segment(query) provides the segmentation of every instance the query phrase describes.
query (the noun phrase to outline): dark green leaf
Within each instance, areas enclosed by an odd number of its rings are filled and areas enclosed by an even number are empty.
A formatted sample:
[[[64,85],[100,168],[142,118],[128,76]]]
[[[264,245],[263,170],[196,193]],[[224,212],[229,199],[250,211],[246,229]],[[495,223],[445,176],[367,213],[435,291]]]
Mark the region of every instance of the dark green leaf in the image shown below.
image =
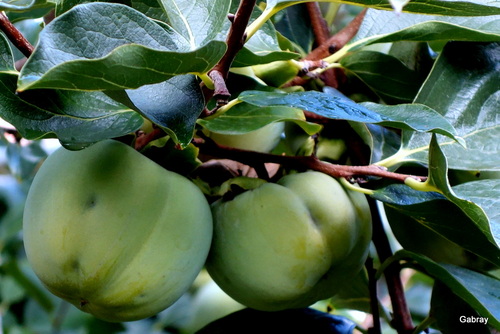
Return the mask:
[[[125,135],[138,129],[143,123],[142,117],[135,112],[116,102],[99,92],[41,91],[35,91],[28,94],[23,94],[23,99],[15,93],[17,76],[9,74],[0,74],[0,116],[7,121],[15,126],[25,139],[36,139],[49,136],[56,136],[65,144],[74,149],[78,149],[104,139]],[[34,105],[36,102],[39,106]]]
[[[370,51],[359,51],[351,54],[341,59],[340,63],[344,69],[358,77],[382,98],[386,102],[391,104],[409,102],[413,101],[420,87],[421,83],[419,73],[410,69],[399,60],[393,56],[378,52]]]
[[[388,219],[396,234],[407,239],[410,235],[396,232],[400,230],[413,233],[417,231],[429,229],[428,234],[437,234],[490,262],[500,266],[500,251],[488,227],[482,226],[469,217],[463,209],[436,192],[425,192],[412,190],[403,185],[394,185],[375,191],[374,197],[386,204],[387,208]],[[415,251],[430,247],[424,243],[422,246],[418,245],[418,235],[414,240],[401,240],[401,243],[410,250]],[[410,224],[418,224],[423,225],[414,227]],[[486,262],[481,259],[477,264]],[[411,225],[405,227],[406,222]]]
[[[169,28],[148,18],[138,11],[120,4],[100,3],[90,3],[77,6],[54,20],[40,33],[40,42],[23,69],[19,81],[19,91],[34,88],[51,88],[93,90],[138,88],[143,85],[162,82],[176,75],[190,73],[205,73],[215,65],[225,51],[225,42],[212,41],[200,48],[194,49],[185,38]]]
[[[260,106],[288,106],[303,109],[331,119],[341,119],[358,122],[367,123],[372,123],[422,131],[436,131],[438,128],[440,133],[445,133],[454,139],[454,131],[440,115],[432,110],[423,106],[406,106],[386,107],[373,105],[375,111],[367,108],[348,99],[321,92],[313,91],[290,93],[284,93],[253,91],[248,91],[240,94],[239,99],[248,103]],[[421,116],[409,119],[406,112],[414,113],[417,109]]]
[[[452,0],[413,0],[403,7],[403,12],[409,12],[426,14],[430,14],[454,16],[479,16],[500,14],[500,9],[498,5],[491,4],[485,4],[483,0],[454,1]],[[320,0],[320,2],[339,2],[348,4],[352,4],[388,10],[394,10],[389,1],[371,0]],[[303,0],[267,0],[267,6],[271,8],[283,8],[293,4],[313,1]]]
[[[13,71],[15,70],[14,65],[14,60],[10,46],[7,40],[3,34],[0,34],[0,71]]]
[[[500,325],[500,308],[498,307],[500,298],[500,280],[468,269],[448,264],[437,264],[426,257],[420,256],[414,253],[402,250],[397,252],[390,260],[391,262],[398,261],[402,259],[410,259],[418,263],[421,270],[423,269],[427,274],[446,285],[455,294],[459,296],[483,316],[489,318],[489,323],[498,328]]]
[[[396,15],[393,13],[385,11],[369,10],[356,36],[353,38],[351,48],[359,47],[367,44],[403,41],[448,41],[452,40],[459,41],[500,41],[500,16],[459,17],[444,16],[436,16],[409,14],[402,14]],[[500,7],[496,9],[500,11]]]
[[[473,317],[476,319],[480,316],[473,308],[462,299],[451,291],[447,286],[439,281],[436,281],[432,291],[431,308],[432,316],[436,319],[437,327],[444,333],[456,333],[467,332],[477,334],[491,334],[489,327],[483,323],[464,323],[467,319]]]
[[[310,52],[312,49],[314,38],[313,32],[309,20],[306,8],[304,4],[292,6],[283,11],[283,15],[278,22],[275,23],[276,29],[287,38],[300,47],[304,55]]]
[[[111,91],[107,93],[117,100],[129,106],[140,113],[146,118],[169,133],[174,142],[181,144],[182,147],[186,147],[193,137],[196,121],[204,107],[204,99],[198,83],[195,76],[191,75],[180,75],[158,84],[146,85],[134,90],[125,90],[126,96],[119,97]]]

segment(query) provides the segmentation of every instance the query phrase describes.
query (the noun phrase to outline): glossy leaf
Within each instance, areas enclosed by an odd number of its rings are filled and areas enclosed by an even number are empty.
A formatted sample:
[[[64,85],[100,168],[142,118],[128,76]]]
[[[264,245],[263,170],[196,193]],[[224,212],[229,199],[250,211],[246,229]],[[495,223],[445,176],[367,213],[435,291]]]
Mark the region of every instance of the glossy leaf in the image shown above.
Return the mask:
[[[374,105],[363,106],[348,99],[321,92],[313,91],[290,93],[283,93],[252,91],[243,92],[239,97],[240,100],[259,106],[270,106],[274,105],[289,106],[306,110],[331,119],[340,119],[365,123],[372,123],[419,131],[436,131],[447,134],[449,137],[454,138],[454,129],[440,115],[429,108],[422,106],[409,106],[386,107]],[[416,109],[420,113],[420,117],[409,118],[407,113],[412,114]],[[368,109],[373,106],[375,110]]]
[[[225,134],[229,134],[233,135],[240,134],[244,134],[261,128],[270,123],[289,120],[294,121],[305,128],[309,134],[318,132],[321,127],[319,125],[306,123],[302,110],[290,107],[280,106],[259,107],[244,103],[239,103],[220,116],[212,119],[200,119],[198,123],[210,131]]]
[[[351,42],[354,42],[348,47],[352,50],[368,44],[393,42],[402,41],[447,41],[451,40],[460,41],[483,41],[487,42],[496,41],[500,41],[500,15],[494,16],[464,17],[441,16],[437,16],[410,14],[401,14],[397,15],[391,12],[374,10],[369,9],[358,32]]]
[[[392,262],[404,259],[410,259],[418,263],[420,270],[424,270],[425,273],[445,284],[454,293],[459,296],[483,316],[488,317],[491,324],[498,328],[500,325],[500,308],[498,308],[498,300],[500,297],[500,280],[468,269],[448,264],[438,264],[427,258],[413,253],[402,250],[397,252],[390,260]]]
[[[13,71],[15,70],[14,65],[14,60],[10,46],[7,40],[2,33],[1,35],[0,33],[0,72],[9,71]]]
[[[481,0],[456,1],[450,0],[412,0],[401,9],[405,12],[454,16],[476,16],[500,14],[500,6],[492,4],[486,4]],[[384,1],[376,0],[321,0],[318,2],[338,2],[348,4],[358,5],[380,9],[393,10],[393,3],[397,1],[400,4],[401,0]],[[312,2],[307,0],[269,0],[267,3],[268,7],[277,8],[283,8],[297,3]]]
[[[168,17],[168,23],[174,30],[184,37],[191,50],[198,48],[215,39],[222,28],[224,23],[227,19],[227,15],[231,4],[231,0],[158,0]]]
[[[38,139],[44,137],[56,137],[70,149],[80,149],[100,140],[125,135],[138,129],[143,123],[142,117],[135,112],[116,102],[99,92],[38,91],[20,96],[15,93],[17,76],[16,75],[0,73],[0,117],[13,124],[23,137],[27,139]]]
[[[449,140],[438,140],[447,159],[449,168],[456,169],[483,170],[498,170],[500,165],[500,119],[498,111],[500,107],[500,45],[496,43],[458,43],[448,44],[437,61],[431,73],[417,96],[415,102],[424,104],[434,109],[446,118],[454,127],[466,143],[466,148]],[[407,161],[411,161],[426,164],[428,159],[428,145],[430,141],[430,135],[411,132],[404,132],[403,137],[403,145],[400,150],[395,156],[387,158],[382,164],[388,167]],[[459,51],[461,57],[455,57]]]
[[[90,3],[75,7],[54,20],[41,32],[39,44],[21,72],[18,91],[35,88],[50,88],[92,90],[137,88],[143,85],[162,82],[176,75],[190,73],[203,73],[211,69],[226,50],[224,42],[212,41],[199,49],[193,49],[185,38],[166,26],[153,21],[134,9],[120,4],[100,3]]]
[[[204,107],[204,99],[198,83],[194,75],[180,75],[172,78],[164,82],[150,85],[146,85],[134,90],[126,90],[117,95],[114,91],[107,92],[108,95],[137,111],[152,122],[169,133],[175,143],[179,143],[182,147],[186,147],[192,139],[197,118],[198,118]]]

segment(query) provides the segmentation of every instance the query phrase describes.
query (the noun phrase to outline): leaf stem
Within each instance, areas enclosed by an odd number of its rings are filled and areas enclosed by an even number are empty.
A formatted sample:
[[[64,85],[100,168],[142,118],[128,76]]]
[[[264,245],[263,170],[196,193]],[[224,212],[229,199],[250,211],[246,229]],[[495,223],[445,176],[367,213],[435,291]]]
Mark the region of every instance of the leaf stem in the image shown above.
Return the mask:
[[[33,53],[34,47],[10,21],[4,12],[0,12],[0,29],[13,44],[20,52],[27,57],[28,57]]]

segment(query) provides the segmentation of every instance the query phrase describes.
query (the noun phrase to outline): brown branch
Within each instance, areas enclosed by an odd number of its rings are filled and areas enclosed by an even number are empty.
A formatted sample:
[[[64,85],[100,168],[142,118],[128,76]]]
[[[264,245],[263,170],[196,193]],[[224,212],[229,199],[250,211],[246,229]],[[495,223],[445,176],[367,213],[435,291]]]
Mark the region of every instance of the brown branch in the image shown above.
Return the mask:
[[[235,15],[230,17],[231,23],[232,23],[226,41],[227,45],[227,49],[224,55],[216,66],[212,70],[209,75],[212,79],[216,78],[221,80],[214,81],[215,88],[214,95],[221,100],[227,101],[230,95],[225,83],[232,63],[238,52],[243,48],[246,38],[245,31],[251,16],[254,7],[256,3],[256,0],[241,0],[241,1]]]
[[[318,3],[314,2],[309,2],[305,4],[308,12],[311,24],[317,45],[321,45],[327,41],[330,36],[329,30],[326,22],[323,17],[320,9]]]
[[[194,144],[200,148],[204,154],[218,158],[234,160],[253,167],[261,165],[264,163],[276,163],[291,168],[299,170],[313,170],[322,172],[336,178],[345,178],[349,180],[356,179],[361,179],[366,176],[372,176],[386,178],[404,183],[405,180],[410,177],[421,181],[425,181],[426,177],[395,173],[376,165],[362,166],[354,166],[333,164],[319,160],[316,156],[291,156],[281,155],[251,151],[228,147],[219,145],[208,139],[193,139]]]
[[[305,60],[319,60],[327,57],[337,51],[343,47],[355,36],[359,29],[366,13],[366,10],[363,10],[345,27],[341,30],[332,36],[308,54],[305,58]],[[308,81],[308,78],[297,77],[285,85],[287,86],[302,85]],[[338,84],[336,83],[331,83],[330,86],[337,88]]]
[[[399,334],[409,334],[413,332],[414,326],[412,322],[411,314],[408,308],[404,292],[404,288],[400,276],[400,266],[396,263],[387,267],[384,274],[393,310],[393,316],[392,325]],[[392,256],[393,253],[381,219],[379,213],[375,200],[368,198],[372,215],[373,237],[373,241],[381,263],[383,262]]]
[[[34,49],[33,45],[24,37],[21,33],[10,21],[4,12],[0,12],[0,29],[13,44],[13,45],[27,57],[31,55]]]

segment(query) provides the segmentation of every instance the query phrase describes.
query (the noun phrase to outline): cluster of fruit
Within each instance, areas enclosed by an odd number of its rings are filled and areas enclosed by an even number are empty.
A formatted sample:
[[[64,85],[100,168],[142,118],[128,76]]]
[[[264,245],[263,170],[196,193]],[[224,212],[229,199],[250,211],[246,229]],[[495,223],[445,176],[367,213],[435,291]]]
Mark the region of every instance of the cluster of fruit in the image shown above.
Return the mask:
[[[129,321],[149,317],[168,307],[187,291],[200,271],[205,267],[218,285],[235,300],[249,307],[261,310],[279,310],[306,306],[335,294],[343,284],[360,271],[366,258],[371,237],[371,216],[364,195],[343,188],[335,179],[318,172],[308,172],[286,175],[276,183],[265,183],[255,189],[244,192],[230,199],[222,198],[210,204],[200,189],[187,178],[163,168],[130,147],[117,141],[106,140],[80,151],[57,150],[41,166],[30,189],[25,209],[24,222],[25,250],[35,273],[50,291],[81,309],[107,321]]]

